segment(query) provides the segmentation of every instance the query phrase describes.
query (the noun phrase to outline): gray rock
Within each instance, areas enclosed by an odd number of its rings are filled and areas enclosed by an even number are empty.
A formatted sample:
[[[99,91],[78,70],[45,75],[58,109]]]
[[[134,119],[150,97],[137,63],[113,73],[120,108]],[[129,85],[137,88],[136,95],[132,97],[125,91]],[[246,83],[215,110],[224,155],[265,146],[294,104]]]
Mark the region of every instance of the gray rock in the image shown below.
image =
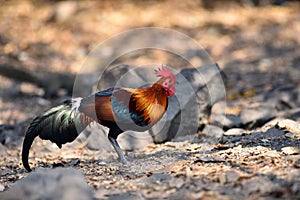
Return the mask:
[[[24,131],[26,128],[29,122],[28,120],[27,120],[20,123],[13,125],[4,124],[0,125],[0,143],[4,145],[6,147],[15,147],[21,145],[24,133],[25,133]]]
[[[212,114],[211,119],[213,124],[214,123],[215,123],[222,127],[226,130],[227,129],[241,127],[242,125],[242,121],[239,117],[235,115],[231,115],[217,114],[218,115]]]
[[[293,138],[299,138],[300,136],[300,123],[290,119],[282,118],[276,118],[266,123],[263,127],[263,129],[267,129],[270,128],[275,127],[288,131],[288,133],[286,133],[286,136]]]
[[[224,100],[226,95],[225,88],[221,71],[217,65],[209,65],[196,68],[183,69],[180,74],[183,75],[183,82],[180,82],[177,92],[180,95],[184,95],[185,100],[189,100],[191,102],[185,106],[181,107],[180,113],[184,113],[185,109],[189,109],[193,112],[188,112],[190,114],[187,117],[188,124],[194,124],[189,122],[194,116],[191,116],[192,113],[196,114],[198,117],[198,127],[204,126],[208,121],[209,115],[210,117],[212,107],[216,102]],[[189,86],[192,86],[193,91],[190,91]],[[223,109],[223,113],[225,113],[225,106]],[[184,93],[190,93],[187,95]],[[183,132],[187,132],[184,129]]]
[[[93,199],[93,194],[91,190],[88,186],[84,179],[83,175],[77,170],[69,168],[58,168],[54,169],[48,169],[40,170],[31,173],[26,177],[17,182],[7,191],[0,194],[0,199],[44,199],[51,200],[60,199],[64,200],[75,199],[81,200],[82,199]]]
[[[235,170],[228,170],[223,173],[221,175],[220,173],[219,180],[222,184],[231,183],[235,183],[241,176],[241,174]]]
[[[224,84],[221,77],[220,73],[220,69],[215,65],[213,66],[203,66],[196,69],[195,68],[189,69],[183,69],[176,77],[179,83],[176,88],[177,90],[177,99],[174,97],[169,99],[170,101],[170,108],[173,108],[168,110],[169,115],[166,124],[169,124],[171,128],[168,130],[164,130],[159,133],[162,139],[165,134],[165,139],[169,140],[176,136],[182,136],[191,134],[195,133],[198,127],[204,126],[207,122],[211,112],[212,105],[221,100],[224,100],[225,96],[225,91]]]
[[[0,192],[4,191],[5,187],[4,185],[0,184]]]
[[[229,136],[239,136],[243,134],[245,130],[240,128],[234,128],[227,130],[224,134],[224,135]]]
[[[106,152],[113,151],[112,145],[110,143],[107,137],[108,132],[108,128],[105,127],[95,123],[91,126],[86,128],[83,133],[85,135],[86,139],[86,146],[91,150],[108,151]]]
[[[286,119],[279,121],[277,125],[281,128],[287,130],[300,136],[300,123],[290,119]]]
[[[121,134],[118,138],[118,140],[122,149],[130,150],[139,149],[145,148],[148,144],[153,143],[153,137],[151,136],[149,131],[142,132],[128,131],[124,132],[126,133]]]
[[[266,102],[267,102],[277,108],[276,109],[280,111],[287,110],[294,108],[299,107],[299,101],[297,102],[299,94],[298,87],[292,84],[283,84],[285,85],[280,85],[276,87],[272,90],[267,93],[266,94],[264,100]]]
[[[1,142],[0,145],[0,155],[4,154],[7,149],[7,147],[5,147]]]
[[[212,125],[206,125],[202,132],[203,133],[204,133],[209,136],[213,137],[220,138],[222,137],[224,133],[223,129],[220,128],[220,127]]]
[[[129,192],[124,192],[126,193],[114,194],[110,195],[108,198],[108,200],[142,200],[144,199],[141,195],[133,194]]]
[[[270,180],[266,177],[253,177],[253,178],[243,181],[242,184],[243,192],[247,195],[258,193],[263,194],[267,194],[273,191],[275,191],[279,189],[280,187],[276,184]]]
[[[148,183],[148,182],[157,183],[168,181],[172,179],[172,176],[168,175],[170,174],[160,173],[155,173],[150,176],[146,178],[145,177],[145,182]]]
[[[291,188],[291,192],[292,190],[293,194],[298,195],[299,198],[300,192],[300,183],[299,182],[295,182]]]
[[[275,108],[267,104],[259,103],[257,104],[255,104],[243,109],[240,113],[239,115],[242,121],[244,127],[250,128],[254,128],[262,125],[276,116],[276,112]]]
[[[204,129],[202,131],[203,135],[201,140],[197,142],[204,143],[208,142],[210,144],[215,144],[219,142],[221,140],[224,133],[223,129],[222,129],[219,127],[212,125],[206,125]]]
[[[288,118],[296,121],[300,121],[300,107],[296,108],[287,110],[281,111],[277,114],[277,117]]]
[[[300,154],[300,148],[292,146],[288,146],[290,147],[284,147],[281,149],[283,153],[287,154],[288,155]]]
[[[284,118],[277,118],[279,117],[275,118],[271,120],[264,124],[262,128],[265,129],[273,128],[273,127],[277,126],[280,121],[284,120]]]

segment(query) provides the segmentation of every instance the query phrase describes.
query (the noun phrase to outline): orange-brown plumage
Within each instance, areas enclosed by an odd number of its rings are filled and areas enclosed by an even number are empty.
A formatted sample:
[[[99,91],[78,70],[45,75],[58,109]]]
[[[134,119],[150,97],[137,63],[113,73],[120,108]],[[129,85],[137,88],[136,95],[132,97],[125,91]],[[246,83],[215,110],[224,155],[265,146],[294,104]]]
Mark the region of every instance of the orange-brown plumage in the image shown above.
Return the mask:
[[[155,83],[149,88],[136,89],[132,94],[129,105],[129,109],[131,112],[135,112],[139,113],[150,126],[156,123],[163,115],[167,108],[168,103],[167,102],[167,95],[163,87],[159,84]]]

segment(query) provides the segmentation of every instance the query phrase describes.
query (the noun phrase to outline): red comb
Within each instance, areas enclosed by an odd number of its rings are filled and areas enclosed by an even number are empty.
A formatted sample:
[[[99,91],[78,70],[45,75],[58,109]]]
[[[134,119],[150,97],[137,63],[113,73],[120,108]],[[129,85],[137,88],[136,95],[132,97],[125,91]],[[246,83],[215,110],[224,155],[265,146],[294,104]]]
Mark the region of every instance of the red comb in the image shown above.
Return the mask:
[[[167,66],[167,65],[164,66],[163,64],[162,67],[155,70],[154,71],[156,75],[156,76],[163,77],[169,77],[174,78],[174,76],[172,72],[171,72]]]

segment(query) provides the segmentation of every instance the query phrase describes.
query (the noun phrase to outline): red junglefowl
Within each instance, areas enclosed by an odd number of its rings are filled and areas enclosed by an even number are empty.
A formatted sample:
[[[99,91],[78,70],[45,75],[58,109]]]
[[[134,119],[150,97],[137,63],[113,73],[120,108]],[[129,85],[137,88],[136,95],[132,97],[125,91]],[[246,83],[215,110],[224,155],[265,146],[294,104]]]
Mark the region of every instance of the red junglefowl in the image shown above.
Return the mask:
[[[38,136],[44,140],[49,140],[61,148],[63,144],[74,141],[80,133],[92,122],[96,122],[109,128],[108,138],[122,163],[128,163],[118,144],[117,139],[118,135],[127,130],[142,131],[149,129],[163,116],[168,106],[168,96],[175,95],[175,77],[168,68],[162,66],[162,68],[155,71],[156,76],[161,78],[157,82],[146,88],[133,89],[129,88],[112,88],[98,92],[85,98],[76,98],[65,101],[63,105],[55,107],[36,117],[29,126],[25,135],[22,152],[22,159],[23,165],[27,171],[31,171],[28,161],[29,151],[34,139]]]

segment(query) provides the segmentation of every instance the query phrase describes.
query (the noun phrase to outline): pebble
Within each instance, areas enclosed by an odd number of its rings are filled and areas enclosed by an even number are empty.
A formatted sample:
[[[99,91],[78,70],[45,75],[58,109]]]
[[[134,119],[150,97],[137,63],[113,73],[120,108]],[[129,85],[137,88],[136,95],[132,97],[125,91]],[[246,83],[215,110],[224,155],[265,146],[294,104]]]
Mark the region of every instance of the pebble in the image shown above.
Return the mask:
[[[256,193],[267,194],[277,189],[273,182],[266,177],[254,177],[248,180],[243,181],[242,185],[244,192],[244,194],[248,195]]]
[[[183,179],[179,179],[177,178],[175,179],[176,178],[172,179],[169,181],[169,186],[173,188],[174,188],[174,187],[178,189],[182,187],[185,183]]]
[[[208,136],[213,137],[220,138],[222,137],[224,132],[223,129],[220,128],[220,127],[212,125],[206,125],[202,132],[206,134]]]
[[[0,192],[4,191],[5,187],[4,185],[0,184]]]
[[[239,173],[234,170],[229,170],[225,172],[220,175],[219,178],[220,183],[224,184],[229,183],[233,183],[237,181],[240,177],[241,176],[240,173]]]
[[[268,128],[275,127],[277,126],[278,128],[286,130],[290,132],[290,133],[285,135],[288,137],[293,138],[298,135],[299,137],[300,135],[300,123],[290,119],[280,118],[276,118],[266,123],[262,128],[264,129]]]
[[[97,164],[101,166],[106,166],[107,164],[107,162],[103,161],[98,161]]]
[[[275,127],[280,121],[284,120],[284,118],[276,118],[274,119],[273,119],[269,121],[265,124],[262,126],[263,131],[264,130]]]
[[[295,182],[291,188],[291,191],[295,194],[300,194],[300,183]]]
[[[243,109],[240,113],[240,117],[243,123],[243,125],[249,128],[253,128],[261,125],[265,123],[274,117],[275,117],[276,113],[276,111],[274,107],[268,105],[260,104],[261,105],[257,105]]]
[[[234,170],[230,170],[226,171],[226,180],[228,183],[232,182],[236,182],[240,177],[240,173],[239,173]]]
[[[285,119],[283,120],[278,122],[278,124],[277,124],[280,128],[285,129],[289,131],[298,135],[300,135],[300,123],[297,122],[293,120],[289,119]]]
[[[212,121],[217,124],[222,126],[228,129],[236,127],[241,127],[242,123],[241,119],[237,116],[233,115],[229,115],[217,114],[218,115],[213,115],[212,117]]]
[[[281,150],[282,152],[289,155],[300,154],[300,149],[296,147],[290,146],[288,147],[283,147]]]
[[[289,132],[285,134],[285,136],[292,139],[296,139],[297,138],[296,134]]]
[[[245,130],[241,128],[234,128],[227,130],[224,134],[224,135],[229,136],[239,136],[243,135],[243,134]]]
[[[275,150],[272,150],[268,151],[262,154],[262,156],[267,157],[271,157],[276,158],[280,157],[280,154]]]
[[[0,155],[5,153],[7,149],[1,142],[0,145]]]

